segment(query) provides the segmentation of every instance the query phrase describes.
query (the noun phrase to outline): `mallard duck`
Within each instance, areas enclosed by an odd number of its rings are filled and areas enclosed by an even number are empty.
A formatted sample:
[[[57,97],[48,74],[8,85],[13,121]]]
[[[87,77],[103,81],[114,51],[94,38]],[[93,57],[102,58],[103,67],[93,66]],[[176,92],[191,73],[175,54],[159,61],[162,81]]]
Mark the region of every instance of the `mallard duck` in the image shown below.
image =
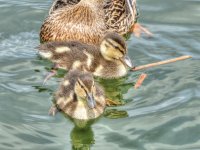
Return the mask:
[[[136,0],[56,0],[53,4],[50,10],[49,15],[45,20],[41,27],[40,36],[41,42],[54,41],[68,41],[75,40],[83,42],[83,43],[99,45],[100,39],[108,32],[116,32],[122,35],[131,32],[132,28],[136,22],[137,18]]]
[[[42,44],[38,47],[40,55],[44,58],[48,59],[54,63],[55,63],[58,68],[62,68],[67,70],[74,69],[78,69],[84,71],[92,72],[94,76],[105,78],[118,78],[126,75],[129,67],[132,68],[133,66],[131,61],[127,55],[127,49],[126,44],[124,40],[121,36],[116,33],[108,33],[103,39],[99,47],[78,42],[79,41],[61,42],[49,42]]]
[[[77,119],[83,120],[94,119],[100,116],[104,111],[105,106],[106,104],[103,90],[94,81],[92,74],[90,73],[81,72],[76,70],[70,70],[61,83],[58,90],[55,94],[55,103],[50,109],[49,114],[54,115],[59,110],[63,111],[66,114],[72,118]]]

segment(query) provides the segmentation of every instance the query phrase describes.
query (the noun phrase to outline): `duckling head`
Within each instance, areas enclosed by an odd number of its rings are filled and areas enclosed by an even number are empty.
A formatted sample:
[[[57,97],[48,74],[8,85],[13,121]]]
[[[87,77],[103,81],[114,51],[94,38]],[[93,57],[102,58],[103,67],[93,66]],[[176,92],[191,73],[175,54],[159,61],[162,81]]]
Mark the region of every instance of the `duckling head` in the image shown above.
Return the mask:
[[[95,90],[95,85],[93,77],[91,74],[87,73],[88,74],[84,74],[78,78],[75,84],[74,90],[78,100],[79,101],[85,105],[85,104],[89,105],[87,106],[92,109],[95,108],[96,104],[96,102],[94,96],[96,89]]]
[[[124,39],[119,34],[113,32],[106,34],[106,35],[103,39],[100,45],[100,50],[102,55],[106,60],[116,62],[120,62],[124,64],[126,66],[132,68],[133,66],[133,65],[130,58],[128,57],[127,52],[127,47]]]

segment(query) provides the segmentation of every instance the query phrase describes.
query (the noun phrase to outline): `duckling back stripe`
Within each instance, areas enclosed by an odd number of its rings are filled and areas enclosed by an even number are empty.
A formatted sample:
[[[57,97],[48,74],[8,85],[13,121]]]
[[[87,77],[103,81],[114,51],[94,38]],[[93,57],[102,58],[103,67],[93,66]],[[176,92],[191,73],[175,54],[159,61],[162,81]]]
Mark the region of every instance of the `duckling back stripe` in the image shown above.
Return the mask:
[[[118,50],[123,54],[125,54],[125,53],[122,48],[118,47],[122,45],[116,45],[112,43],[114,42],[110,42],[113,40],[107,40],[105,41],[111,45],[111,46]]]

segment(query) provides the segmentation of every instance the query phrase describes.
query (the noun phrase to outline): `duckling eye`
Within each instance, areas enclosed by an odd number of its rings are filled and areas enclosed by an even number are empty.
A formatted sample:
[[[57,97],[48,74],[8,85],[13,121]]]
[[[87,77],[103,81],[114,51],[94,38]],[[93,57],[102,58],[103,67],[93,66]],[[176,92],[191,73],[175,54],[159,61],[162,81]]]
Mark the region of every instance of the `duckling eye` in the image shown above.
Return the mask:
[[[83,90],[84,88],[84,87],[78,79],[78,83]]]
[[[84,89],[84,86],[83,85],[79,85],[82,86],[80,87]]]
[[[115,49],[118,49],[123,55],[124,53],[124,51],[119,48],[120,47],[115,46]]]
[[[79,82],[80,87],[83,89],[84,89],[84,86]]]
[[[113,45],[113,48],[119,51],[124,55],[124,51],[117,46]]]

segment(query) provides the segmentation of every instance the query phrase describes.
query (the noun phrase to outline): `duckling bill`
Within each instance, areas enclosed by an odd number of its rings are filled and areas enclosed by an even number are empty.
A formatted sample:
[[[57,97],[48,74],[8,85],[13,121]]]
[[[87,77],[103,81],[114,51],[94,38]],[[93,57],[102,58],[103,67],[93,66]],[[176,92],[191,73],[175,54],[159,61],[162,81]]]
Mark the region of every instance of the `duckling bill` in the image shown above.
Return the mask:
[[[64,80],[62,81],[58,90],[55,94],[55,103],[51,108],[49,112],[52,116],[53,115],[58,111],[56,110],[60,110],[72,118],[77,119],[83,120],[94,119],[100,116],[104,111],[104,109],[106,104],[103,90],[94,81],[92,74],[88,73],[81,72],[76,70],[71,70],[64,78]]]
[[[116,33],[108,33],[103,39],[99,47],[78,42],[79,41],[59,42],[50,42],[42,44],[38,47],[39,53],[42,57],[47,59],[51,61],[61,68],[68,70],[73,69],[78,69],[84,71],[93,73],[93,75],[98,76],[104,78],[116,78],[121,77],[126,75],[129,67],[132,68],[133,66],[131,61],[127,54],[127,49],[126,44],[124,40],[121,36]]]

